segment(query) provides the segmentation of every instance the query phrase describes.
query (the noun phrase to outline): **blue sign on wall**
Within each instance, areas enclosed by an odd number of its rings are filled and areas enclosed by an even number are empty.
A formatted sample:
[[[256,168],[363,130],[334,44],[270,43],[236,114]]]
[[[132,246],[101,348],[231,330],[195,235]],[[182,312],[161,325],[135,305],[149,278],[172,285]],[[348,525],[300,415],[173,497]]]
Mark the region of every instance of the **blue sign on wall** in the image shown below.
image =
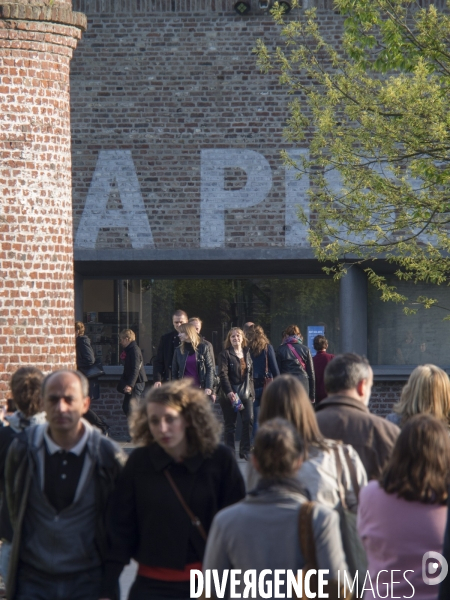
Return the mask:
[[[316,352],[314,348],[313,343],[314,338],[318,335],[324,335],[324,326],[308,326],[307,329],[307,344],[309,349],[310,349],[312,356],[315,356]]]

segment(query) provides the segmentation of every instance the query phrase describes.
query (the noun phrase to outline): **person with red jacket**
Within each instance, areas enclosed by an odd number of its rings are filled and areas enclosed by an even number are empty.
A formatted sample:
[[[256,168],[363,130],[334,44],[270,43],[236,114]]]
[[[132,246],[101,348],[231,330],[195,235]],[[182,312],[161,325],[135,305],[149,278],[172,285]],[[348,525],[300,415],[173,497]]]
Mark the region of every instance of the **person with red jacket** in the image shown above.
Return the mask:
[[[314,348],[317,353],[313,358],[316,386],[316,391],[315,396],[316,404],[328,396],[327,395],[324,384],[324,372],[327,365],[335,356],[326,352],[328,345],[328,340],[322,335],[316,335],[313,341]]]

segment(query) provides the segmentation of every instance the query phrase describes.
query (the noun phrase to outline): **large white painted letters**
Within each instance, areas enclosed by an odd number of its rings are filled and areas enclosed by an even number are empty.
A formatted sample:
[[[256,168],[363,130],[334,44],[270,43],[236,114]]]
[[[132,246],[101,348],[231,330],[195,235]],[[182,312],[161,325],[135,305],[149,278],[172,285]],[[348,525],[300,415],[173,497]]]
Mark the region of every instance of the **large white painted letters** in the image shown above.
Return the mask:
[[[131,244],[134,249],[149,248],[154,246],[153,239],[139,184],[130,150],[101,150],[99,154],[95,170],[87,196],[85,205],[75,239],[75,248],[95,248],[99,230],[103,228],[127,228]],[[114,181],[116,182],[122,208],[113,210],[107,209],[107,205]]]
[[[210,149],[201,151],[201,199],[200,222],[200,247],[205,248],[225,247],[225,210],[248,207],[253,206],[263,201],[272,187],[272,177],[270,165],[263,155],[255,151],[243,149]],[[225,172],[226,168],[241,168],[247,173],[247,183],[243,188],[236,190],[225,190]]]

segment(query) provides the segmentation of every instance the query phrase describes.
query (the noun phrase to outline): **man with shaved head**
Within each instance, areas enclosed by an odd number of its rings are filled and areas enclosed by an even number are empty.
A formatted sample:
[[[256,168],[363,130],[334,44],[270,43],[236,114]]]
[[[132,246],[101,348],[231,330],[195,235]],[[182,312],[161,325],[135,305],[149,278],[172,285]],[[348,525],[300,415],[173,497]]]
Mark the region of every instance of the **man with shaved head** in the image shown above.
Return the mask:
[[[42,393],[48,423],[31,427],[17,437],[11,446],[6,463],[6,495],[14,532],[6,597],[17,600],[98,600],[102,581],[103,562],[106,550],[105,515],[108,498],[124,463],[122,451],[109,439],[103,436],[82,417],[89,408],[88,381],[79,371],[62,370],[50,374],[44,379]]]

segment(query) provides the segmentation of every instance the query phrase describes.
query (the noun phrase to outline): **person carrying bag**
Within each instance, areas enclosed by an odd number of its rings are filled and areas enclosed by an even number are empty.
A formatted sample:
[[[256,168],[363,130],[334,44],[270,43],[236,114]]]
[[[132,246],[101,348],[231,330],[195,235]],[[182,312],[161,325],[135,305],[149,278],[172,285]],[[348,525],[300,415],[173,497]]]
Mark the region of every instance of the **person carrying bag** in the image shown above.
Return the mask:
[[[242,330],[238,328],[232,328],[228,333],[225,343],[225,349],[219,354],[218,359],[219,374],[222,392],[219,399],[225,423],[225,443],[235,452],[235,437],[237,413],[239,410],[242,420],[242,433],[239,451],[239,457],[249,461],[250,449],[250,437],[253,425],[253,403],[255,396],[253,381],[253,366],[248,347]]]
[[[126,329],[120,332],[119,337],[120,343],[124,349],[125,359],[123,374],[117,386],[117,390],[125,396],[122,404],[122,408],[125,415],[128,416],[130,409],[130,404],[132,397],[140,397],[143,395],[147,378],[144,367],[142,354],[140,349],[135,342],[135,335],[132,330]]]
[[[367,558],[362,541],[357,531],[357,516],[354,510],[350,510],[347,501],[345,487],[343,481],[343,467],[338,446],[334,444],[333,451],[335,456],[337,476],[337,480],[339,488],[340,503],[335,510],[339,513],[342,542],[350,574],[354,580],[356,573],[358,573],[358,597],[361,597],[363,585],[368,567]],[[350,457],[347,445],[342,445],[343,450],[346,462],[350,475],[352,488],[358,503],[359,497],[360,487],[358,483],[355,467]]]

